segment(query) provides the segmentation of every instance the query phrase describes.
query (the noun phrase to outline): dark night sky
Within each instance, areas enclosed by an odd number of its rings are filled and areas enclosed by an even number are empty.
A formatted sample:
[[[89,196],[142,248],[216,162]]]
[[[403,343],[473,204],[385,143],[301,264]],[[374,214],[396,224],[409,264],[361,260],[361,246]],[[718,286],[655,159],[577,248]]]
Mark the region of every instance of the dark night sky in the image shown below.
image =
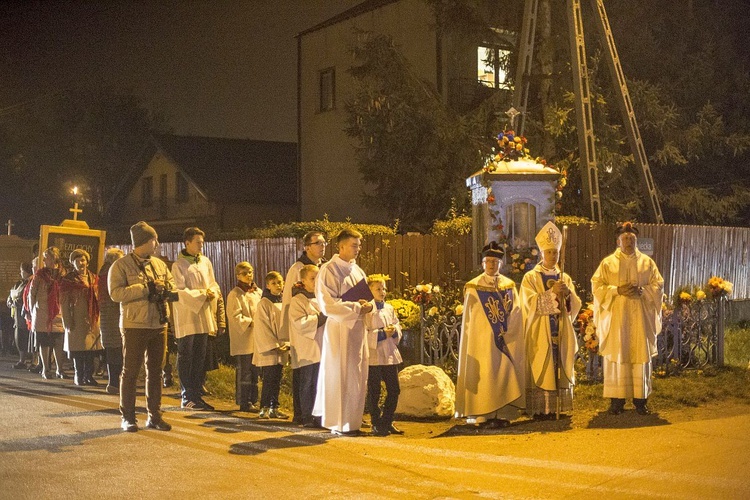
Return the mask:
[[[66,1],[0,1],[0,114],[23,113],[24,106],[18,104],[85,83],[91,83],[132,90],[151,109],[163,111],[175,133],[270,140],[296,141],[296,34],[360,2],[351,0],[137,1],[74,2]]]

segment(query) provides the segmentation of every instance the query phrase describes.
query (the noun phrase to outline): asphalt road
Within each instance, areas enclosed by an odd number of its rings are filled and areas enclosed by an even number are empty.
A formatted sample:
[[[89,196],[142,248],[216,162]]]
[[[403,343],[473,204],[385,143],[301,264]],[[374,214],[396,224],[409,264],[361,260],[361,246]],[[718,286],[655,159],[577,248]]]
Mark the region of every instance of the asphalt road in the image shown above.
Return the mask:
[[[163,399],[166,420],[175,426],[170,433],[144,429],[134,434],[120,432],[117,396],[105,395],[101,389],[74,387],[69,379],[44,381],[37,375],[10,369],[11,358],[0,358],[0,499],[93,498],[266,498],[593,498],[749,498],[750,490],[750,407],[743,405],[719,405],[642,417],[631,411],[619,416],[574,413],[573,418],[552,422],[515,421],[508,429],[480,432],[457,421],[401,422],[404,436],[350,438],[330,436],[329,432],[304,430],[280,421],[261,421],[230,411],[235,407],[217,401],[215,412],[180,411],[176,391],[168,391]],[[142,412],[145,401],[140,395],[138,402]],[[145,424],[145,415],[139,412],[139,423]]]

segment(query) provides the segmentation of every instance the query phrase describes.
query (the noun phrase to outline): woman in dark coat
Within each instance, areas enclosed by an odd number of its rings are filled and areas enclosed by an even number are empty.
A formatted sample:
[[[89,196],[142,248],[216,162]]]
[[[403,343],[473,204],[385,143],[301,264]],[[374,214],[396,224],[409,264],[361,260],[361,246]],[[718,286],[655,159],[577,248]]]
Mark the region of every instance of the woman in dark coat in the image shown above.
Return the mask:
[[[123,363],[123,350],[122,339],[119,325],[120,313],[120,307],[119,303],[112,301],[109,295],[107,284],[108,274],[113,263],[124,255],[121,249],[111,248],[106,251],[103,264],[99,274],[99,289],[100,323],[101,333],[108,373],[108,382],[106,390],[109,394],[119,394],[119,381]]]

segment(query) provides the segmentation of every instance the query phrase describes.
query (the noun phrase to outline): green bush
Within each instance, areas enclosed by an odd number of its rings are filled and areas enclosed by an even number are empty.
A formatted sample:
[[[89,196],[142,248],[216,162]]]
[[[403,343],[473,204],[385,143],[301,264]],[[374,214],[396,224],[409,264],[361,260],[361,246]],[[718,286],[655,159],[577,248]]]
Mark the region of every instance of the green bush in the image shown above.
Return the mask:
[[[322,220],[283,223],[277,224],[268,221],[265,226],[260,228],[247,228],[240,230],[215,234],[212,239],[217,240],[250,239],[257,239],[287,237],[301,238],[309,231],[321,231],[330,238],[345,228],[352,228],[362,233],[365,238],[369,235],[395,235],[398,229],[398,221],[395,222],[393,227],[374,224],[364,224],[354,223],[349,220],[342,222],[329,221],[327,214]]]

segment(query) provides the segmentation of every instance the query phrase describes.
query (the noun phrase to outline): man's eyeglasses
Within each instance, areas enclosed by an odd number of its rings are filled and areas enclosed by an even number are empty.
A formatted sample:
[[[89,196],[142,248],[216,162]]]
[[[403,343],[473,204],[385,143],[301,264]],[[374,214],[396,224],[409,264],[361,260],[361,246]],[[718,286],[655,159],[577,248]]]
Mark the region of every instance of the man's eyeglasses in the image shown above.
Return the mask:
[[[319,241],[317,242],[311,243],[311,245],[316,245],[325,247],[328,244],[324,241]]]
[[[244,276],[246,275],[250,275],[254,274],[254,271],[243,271],[238,274]]]

